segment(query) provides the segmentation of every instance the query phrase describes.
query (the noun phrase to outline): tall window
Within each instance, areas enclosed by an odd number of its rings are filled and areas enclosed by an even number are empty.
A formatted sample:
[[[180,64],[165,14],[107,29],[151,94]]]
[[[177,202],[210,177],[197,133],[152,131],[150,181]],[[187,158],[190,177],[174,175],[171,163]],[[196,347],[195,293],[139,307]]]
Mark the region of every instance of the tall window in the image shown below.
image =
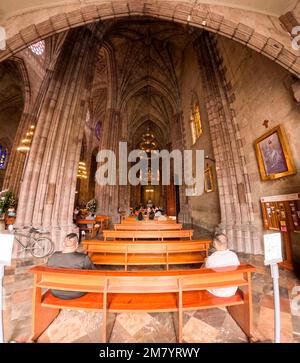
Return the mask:
[[[8,148],[5,146],[1,144],[0,145],[0,170],[4,170],[6,167],[8,156]]]
[[[190,122],[192,135],[193,143],[194,144],[198,139],[201,135],[203,131],[202,129],[201,116],[200,111],[200,107],[198,102],[195,103],[194,102],[192,106]]]

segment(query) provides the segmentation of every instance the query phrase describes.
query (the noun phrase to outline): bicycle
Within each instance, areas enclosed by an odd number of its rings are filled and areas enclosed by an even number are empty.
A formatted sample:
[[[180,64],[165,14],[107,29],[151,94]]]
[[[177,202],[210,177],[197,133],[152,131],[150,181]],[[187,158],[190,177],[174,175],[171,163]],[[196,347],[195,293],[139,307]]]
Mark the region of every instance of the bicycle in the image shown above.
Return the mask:
[[[47,231],[43,231],[37,228],[31,227],[26,227],[23,229],[29,229],[27,234],[17,229],[14,230],[15,234],[15,240],[21,247],[23,251],[29,251],[33,257],[40,258],[44,258],[49,256],[53,254],[55,247],[53,241],[49,238],[42,235],[50,233]],[[20,237],[25,238],[26,242],[25,244],[19,239]]]

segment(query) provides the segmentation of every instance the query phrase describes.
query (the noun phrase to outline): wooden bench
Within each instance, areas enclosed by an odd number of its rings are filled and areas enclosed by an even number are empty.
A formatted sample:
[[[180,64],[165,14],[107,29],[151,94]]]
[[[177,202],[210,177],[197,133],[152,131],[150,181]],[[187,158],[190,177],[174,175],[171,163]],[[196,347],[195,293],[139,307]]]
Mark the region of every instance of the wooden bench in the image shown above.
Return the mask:
[[[128,266],[145,265],[165,265],[168,271],[169,265],[179,264],[177,265],[188,264],[196,264],[203,263],[204,259],[208,256],[208,250],[211,243],[211,240],[191,241],[167,241],[163,242],[121,241],[111,241],[85,240],[83,243],[84,248],[91,258],[94,264],[105,265],[124,265],[125,271],[127,271]]]
[[[142,231],[147,230],[152,231],[161,230],[181,230],[182,228],[182,224],[174,223],[162,224],[164,223],[149,223],[151,222],[143,223],[137,222],[135,223],[127,223],[115,224],[114,227],[115,230],[120,230],[129,231],[140,230]]]
[[[182,230],[160,231],[156,230],[152,231],[147,230],[145,231],[130,231],[110,230],[103,230],[103,236],[105,241],[110,238],[115,240],[116,239],[132,239],[133,241],[139,239],[154,239],[161,240],[168,239],[183,238],[187,238],[191,240],[193,236],[193,230]]]
[[[162,220],[156,219],[156,218],[153,220],[146,219],[142,221],[137,221],[135,217],[132,219],[126,219],[122,220],[121,224],[137,224],[135,223],[144,224],[148,224],[146,223],[153,224],[175,224],[177,223],[176,219],[172,219]]]
[[[99,229],[100,228],[95,226],[99,224],[95,221],[97,220],[92,220],[78,219],[76,222],[77,225],[79,229],[79,240],[81,241],[82,230],[83,231],[88,232],[91,236],[93,238],[95,237],[97,232]]]
[[[32,340],[36,340],[47,328],[57,316],[61,309],[75,309],[91,311],[102,311],[103,315],[102,325],[99,329],[99,337],[103,343],[107,341],[107,318],[109,312],[117,313],[124,312],[178,312],[178,339],[181,343],[183,339],[183,311],[226,307],[233,318],[249,338],[253,336],[252,311],[251,274],[256,269],[250,265],[239,265],[241,266],[215,269],[206,269],[167,271],[120,272],[114,271],[56,269],[44,266],[35,266],[29,270],[34,276],[32,326]],[[53,296],[49,290],[50,289],[87,292],[87,294],[79,298],[70,300],[63,300]],[[225,298],[217,297],[209,293],[207,289],[230,287],[239,286],[238,290],[234,296]],[[46,289],[45,293],[41,292]]]
[[[109,228],[109,224],[110,218],[109,216],[101,215],[96,215],[95,219],[96,221],[100,226],[100,230],[103,231],[103,229],[105,229]]]

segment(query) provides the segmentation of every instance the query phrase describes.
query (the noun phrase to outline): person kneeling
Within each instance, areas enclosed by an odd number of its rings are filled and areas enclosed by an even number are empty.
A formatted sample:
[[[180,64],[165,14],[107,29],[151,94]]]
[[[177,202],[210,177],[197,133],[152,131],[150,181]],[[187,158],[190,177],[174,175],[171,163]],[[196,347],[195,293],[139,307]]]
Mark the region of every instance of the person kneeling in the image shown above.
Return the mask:
[[[69,233],[65,238],[63,246],[63,250],[60,252],[56,252],[48,258],[47,266],[51,267],[60,268],[77,269],[90,270],[94,270],[95,267],[88,255],[76,251],[78,247],[78,237],[76,233]],[[58,298],[67,300],[72,299],[78,298],[85,295],[86,292],[74,291],[51,290],[52,295]]]
[[[228,242],[226,234],[216,234],[213,240],[213,245],[216,251],[209,256],[206,260],[205,265],[206,268],[210,268],[212,269],[220,267],[235,266],[241,265],[240,264],[238,257],[235,252],[228,250]],[[237,287],[230,287],[226,288],[222,288],[207,290],[212,294],[219,297],[229,297],[235,295],[236,291],[237,291]]]

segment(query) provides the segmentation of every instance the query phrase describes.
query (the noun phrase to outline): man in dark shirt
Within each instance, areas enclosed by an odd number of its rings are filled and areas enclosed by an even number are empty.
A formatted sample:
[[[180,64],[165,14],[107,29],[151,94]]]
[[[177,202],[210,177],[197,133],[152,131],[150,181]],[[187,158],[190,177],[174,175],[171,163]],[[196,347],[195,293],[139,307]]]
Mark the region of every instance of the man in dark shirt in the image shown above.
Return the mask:
[[[69,233],[65,238],[63,246],[63,250],[60,252],[56,252],[51,256],[49,258],[47,264],[50,267],[62,268],[91,270],[95,269],[95,267],[87,254],[76,252],[78,245],[78,237],[76,233]],[[80,297],[86,294],[85,292],[73,291],[51,290],[52,295],[61,299],[72,299]]]

